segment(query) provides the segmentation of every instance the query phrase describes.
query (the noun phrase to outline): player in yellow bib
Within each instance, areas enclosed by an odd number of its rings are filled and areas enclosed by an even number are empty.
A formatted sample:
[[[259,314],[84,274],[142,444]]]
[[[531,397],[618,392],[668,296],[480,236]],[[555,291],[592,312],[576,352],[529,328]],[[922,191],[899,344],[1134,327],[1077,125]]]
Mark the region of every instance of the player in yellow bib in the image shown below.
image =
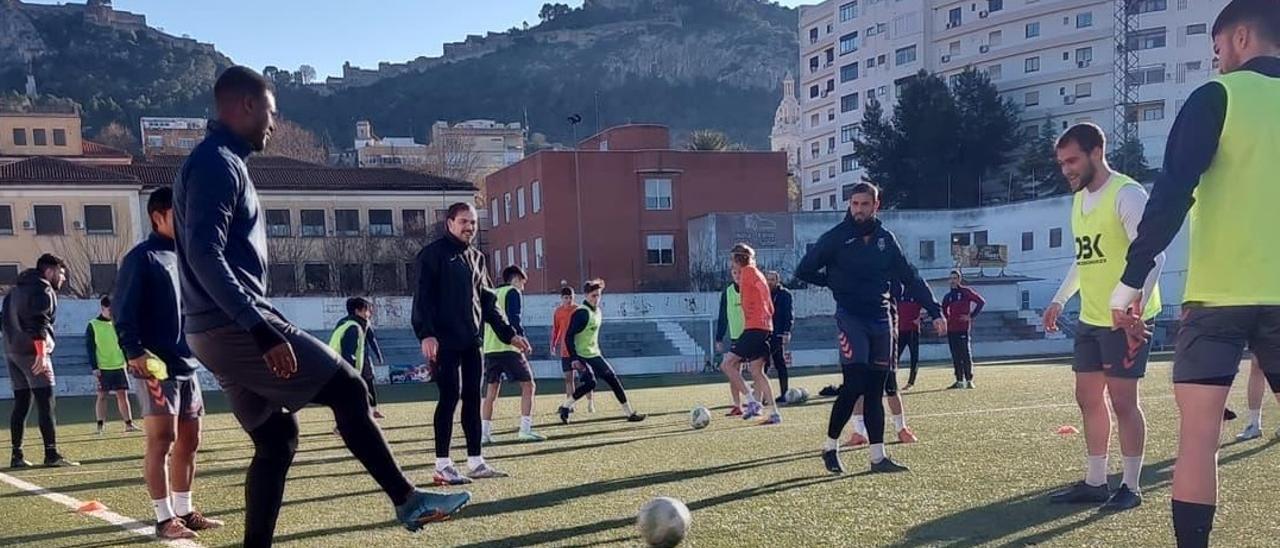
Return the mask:
[[[1148,198],[1144,188],[1130,177],[1112,170],[1106,159],[1106,139],[1100,127],[1086,122],[1069,128],[1056,143],[1057,160],[1074,196],[1070,218],[1077,256],[1055,297],[1044,313],[1044,325],[1049,332],[1058,331],[1057,321],[1067,301],[1080,292],[1080,321],[1076,331],[1074,351],[1075,395],[1083,417],[1088,468],[1084,480],[1051,496],[1052,503],[1102,503],[1104,512],[1132,509],[1142,503],[1139,486],[1145,443],[1145,419],[1139,403],[1138,383],[1145,373],[1151,343],[1142,337],[1133,337],[1113,325],[1109,304],[1110,293],[1120,278],[1125,265],[1124,257],[1135,234]],[[1123,463],[1122,485],[1112,494],[1107,482],[1108,450],[1111,426],[1107,395],[1116,416]],[[1162,253],[1146,280],[1144,294],[1150,295],[1143,305],[1144,330],[1162,309],[1157,284],[1163,258]]]
[[[1280,171],[1280,0],[1233,0],[1221,10],[1212,28],[1214,52],[1222,75],[1196,89],[1185,101],[1168,137],[1164,165],[1126,258],[1127,267],[1109,302],[1116,324],[1140,325],[1140,310],[1130,304],[1146,295],[1141,286],[1157,255],[1170,244],[1188,216],[1189,250],[1181,322],[1176,342],[1173,369],[1174,394],[1179,412],[1179,442],[1172,483],[1172,523],[1179,548],[1208,547],[1217,503],[1217,456],[1225,404],[1247,346],[1253,352],[1274,393],[1280,390],[1280,257],[1271,241],[1280,230],[1275,205],[1280,197],[1277,175]]]

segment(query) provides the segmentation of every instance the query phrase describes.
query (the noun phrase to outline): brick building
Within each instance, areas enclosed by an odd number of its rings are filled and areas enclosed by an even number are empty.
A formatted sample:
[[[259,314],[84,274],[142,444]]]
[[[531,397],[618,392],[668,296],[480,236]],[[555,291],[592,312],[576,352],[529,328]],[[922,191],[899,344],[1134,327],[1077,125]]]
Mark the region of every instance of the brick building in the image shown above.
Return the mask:
[[[737,151],[693,151],[672,149],[669,128],[660,125],[634,124],[610,128],[580,142],[577,150],[542,150],[487,177],[489,204],[489,259],[495,273],[508,264],[522,265],[530,274],[529,292],[556,292],[564,282],[579,287],[583,278],[602,277],[613,291],[685,290],[690,287],[687,233],[688,220],[714,212],[782,212],[787,210],[787,158],[785,152]]]

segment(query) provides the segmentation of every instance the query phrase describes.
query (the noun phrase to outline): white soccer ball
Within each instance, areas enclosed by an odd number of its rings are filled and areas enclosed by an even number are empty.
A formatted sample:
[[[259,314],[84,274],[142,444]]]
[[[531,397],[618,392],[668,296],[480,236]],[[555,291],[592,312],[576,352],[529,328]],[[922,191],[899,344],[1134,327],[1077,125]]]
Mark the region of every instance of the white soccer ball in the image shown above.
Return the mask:
[[[784,401],[789,404],[796,404],[801,403],[804,399],[804,394],[801,388],[794,387],[789,389],[788,389],[784,395]]]
[[[691,515],[686,505],[677,499],[666,497],[659,497],[651,500],[641,508],[637,520],[637,526],[641,537],[648,546],[669,548],[679,545],[687,535],[691,522]]]
[[[801,403],[806,402],[810,399],[810,394],[808,390],[802,387],[799,389],[801,393]]]
[[[711,415],[709,410],[703,406],[699,406],[690,411],[690,424],[693,429],[702,429],[708,426],[711,420]]]

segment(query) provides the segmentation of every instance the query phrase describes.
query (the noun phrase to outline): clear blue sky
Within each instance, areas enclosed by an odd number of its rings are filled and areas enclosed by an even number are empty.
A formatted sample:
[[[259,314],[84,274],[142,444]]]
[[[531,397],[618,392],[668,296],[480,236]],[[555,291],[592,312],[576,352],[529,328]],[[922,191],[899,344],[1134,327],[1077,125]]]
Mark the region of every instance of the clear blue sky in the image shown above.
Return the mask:
[[[203,42],[211,42],[238,63],[260,69],[269,64],[292,70],[305,63],[315,67],[320,78],[340,74],[344,61],[363,67],[375,67],[379,61],[402,62],[422,55],[439,56],[444,42],[463,40],[466,35],[505,30],[526,21],[536,25],[538,12],[545,0],[375,0],[114,0],[115,9],[145,14],[149,24],[176,36],[186,35]],[[780,0],[783,5],[794,6],[818,0]],[[583,0],[558,0],[574,7],[581,6]],[[49,0],[25,0],[40,3],[84,3]]]

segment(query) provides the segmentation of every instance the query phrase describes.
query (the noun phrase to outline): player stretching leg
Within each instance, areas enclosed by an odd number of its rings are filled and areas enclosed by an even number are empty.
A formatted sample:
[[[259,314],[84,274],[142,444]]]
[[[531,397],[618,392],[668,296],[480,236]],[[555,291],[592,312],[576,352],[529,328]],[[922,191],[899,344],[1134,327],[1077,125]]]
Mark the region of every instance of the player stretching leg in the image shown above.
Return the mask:
[[[599,330],[603,320],[600,308],[600,302],[605,284],[603,280],[596,279],[584,283],[585,298],[583,303],[572,316],[570,325],[566,332],[564,342],[573,360],[574,366],[580,373],[581,384],[558,409],[561,422],[567,424],[577,401],[596,388],[598,377],[610,387],[621,406],[629,422],[639,422],[645,420],[646,416],[635,412],[630,405],[625,390],[610,364],[604,359],[599,346]]]
[[[495,404],[499,394],[503,375],[521,385],[521,418],[518,439],[532,442],[545,441],[546,437],[532,430],[532,414],[536,388],[531,367],[523,352],[510,344],[502,343],[492,328],[486,325],[484,339],[484,359],[487,393],[482,405],[482,443],[492,443],[492,421]],[[495,291],[498,302],[511,326],[519,335],[525,336],[521,321],[522,298],[521,293],[527,280],[524,270],[512,264],[503,271],[504,284]]]
[[[889,295],[892,282],[899,282],[929,312],[939,333],[945,333],[946,324],[940,306],[915,268],[906,259],[894,235],[882,226],[876,215],[880,204],[878,186],[863,182],[854,185],[849,201],[849,212],[841,223],[821,236],[815,246],[806,253],[796,270],[796,277],[808,283],[829,288],[837,302],[836,319],[839,331],[843,383],[831,412],[822,457],[827,470],[834,474],[842,474],[845,469],[838,456],[839,435],[852,416],[854,405],[861,396],[865,402],[872,472],[900,472],[908,469],[889,460],[883,446],[883,393],[894,347]]]
[[[574,300],[574,289],[567,286],[561,289],[561,304],[555,310],[550,345],[550,355],[559,356],[561,360],[562,372],[564,377],[565,397],[570,399],[576,387],[576,373],[573,367],[573,362],[563,341],[573,314],[578,307]],[[587,393],[588,413],[594,413],[594,391]]]

